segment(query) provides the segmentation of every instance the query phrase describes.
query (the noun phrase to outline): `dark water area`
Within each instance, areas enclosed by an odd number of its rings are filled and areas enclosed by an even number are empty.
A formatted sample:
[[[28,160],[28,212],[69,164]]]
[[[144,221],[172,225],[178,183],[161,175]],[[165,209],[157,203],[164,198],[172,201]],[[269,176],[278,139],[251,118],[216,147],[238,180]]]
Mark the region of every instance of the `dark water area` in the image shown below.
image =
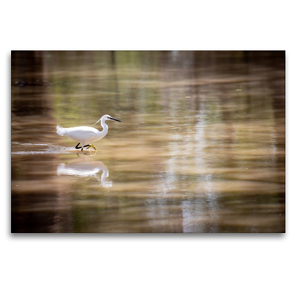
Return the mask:
[[[11,53],[11,232],[16,233],[111,233],[115,232],[132,233],[170,233],[174,232],[209,233],[276,233],[285,232],[285,51],[158,51],[105,51],[16,51]],[[97,152],[91,148],[82,152],[75,149],[77,142],[56,134],[56,124],[64,127],[89,126],[101,129],[100,125],[92,125],[105,113],[123,122],[107,121],[109,128],[107,136],[96,142]]]

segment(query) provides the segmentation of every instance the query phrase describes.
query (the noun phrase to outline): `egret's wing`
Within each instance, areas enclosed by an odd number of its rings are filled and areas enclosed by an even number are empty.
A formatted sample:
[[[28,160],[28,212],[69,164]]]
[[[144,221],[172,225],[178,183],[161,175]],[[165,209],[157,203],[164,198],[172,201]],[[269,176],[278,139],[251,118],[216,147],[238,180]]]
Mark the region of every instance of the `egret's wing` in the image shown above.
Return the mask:
[[[97,134],[98,130],[94,128],[85,126],[82,126],[78,127],[66,128],[67,130],[65,135],[72,139],[72,140],[85,143],[86,142],[90,141],[88,140],[90,139]]]

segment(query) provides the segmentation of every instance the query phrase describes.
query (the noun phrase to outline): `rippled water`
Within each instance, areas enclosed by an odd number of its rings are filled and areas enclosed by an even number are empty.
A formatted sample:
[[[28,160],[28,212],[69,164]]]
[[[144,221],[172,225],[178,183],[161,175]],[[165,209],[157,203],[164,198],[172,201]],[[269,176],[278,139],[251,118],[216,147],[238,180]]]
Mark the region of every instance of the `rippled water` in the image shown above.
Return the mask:
[[[12,177],[11,222],[12,232],[236,232],[285,232],[285,67],[284,52],[188,52],[12,52],[11,121],[11,169]],[[75,149],[76,142],[56,134],[56,125],[70,127],[82,125],[91,126],[104,114],[109,114],[123,122],[107,121],[109,131],[106,137],[95,143],[97,150],[89,149],[82,152]]]

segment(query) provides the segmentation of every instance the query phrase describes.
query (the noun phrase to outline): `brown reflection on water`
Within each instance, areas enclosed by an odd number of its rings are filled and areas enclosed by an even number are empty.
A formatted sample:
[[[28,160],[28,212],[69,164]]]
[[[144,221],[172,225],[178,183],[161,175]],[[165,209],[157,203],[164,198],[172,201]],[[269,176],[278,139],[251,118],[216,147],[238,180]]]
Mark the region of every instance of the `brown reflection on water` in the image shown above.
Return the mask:
[[[11,161],[12,181],[12,232],[285,232],[285,84],[284,52],[12,52],[12,125],[11,129],[12,149]],[[109,134],[97,143],[98,151],[87,150],[83,153],[74,150],[76,143],[55,133],[56,123],[66,127],[85,125],[92,126],[105,113],[120,119],[123,123],[109,122]]]

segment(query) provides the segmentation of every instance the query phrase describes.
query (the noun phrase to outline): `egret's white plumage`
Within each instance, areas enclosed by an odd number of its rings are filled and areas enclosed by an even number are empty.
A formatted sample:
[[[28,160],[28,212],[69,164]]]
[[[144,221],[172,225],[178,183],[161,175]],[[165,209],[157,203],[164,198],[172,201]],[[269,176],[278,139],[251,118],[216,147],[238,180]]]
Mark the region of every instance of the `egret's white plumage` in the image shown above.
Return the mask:
[[[113,120],[121,122],[120,120],[115,119],[108,115],[103,115],[94,125],[100,121],[101,121],[101,125],[103,128],[102,132],[92,127],[84,126],[66,128],[60,127],[62,126],[57,125],[56,130],[57,134],[61,136],[66,136],[75,141],[79,142],[76,147],[78,150],[79,146],[78,148],[79,143],[81,143],[82,150],[85,145],[93,146],[96,149],[94,145],[90,144],[104,137],[108,132],[108,127],[106,123],[105,124],[105,120]]]

